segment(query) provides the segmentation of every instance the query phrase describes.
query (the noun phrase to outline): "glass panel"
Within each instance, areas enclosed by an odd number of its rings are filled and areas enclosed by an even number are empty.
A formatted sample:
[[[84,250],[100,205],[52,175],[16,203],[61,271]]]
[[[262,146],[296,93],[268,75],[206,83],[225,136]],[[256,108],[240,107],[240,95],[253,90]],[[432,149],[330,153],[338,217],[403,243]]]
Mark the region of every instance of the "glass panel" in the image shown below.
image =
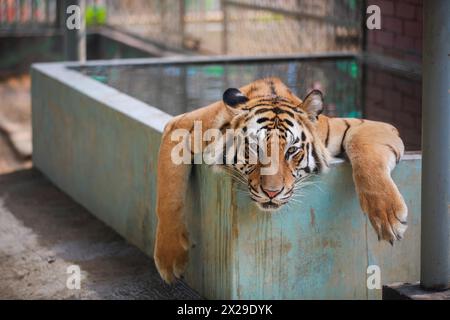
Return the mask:
[[[258,79],[270,76],[277,76],[296,94],[302,99],[312,88],[321,90],[325,95],[325,114],[331,116],[364,118],[388,122],[396,126],[400,131],[408,150],[420,150],[420,105],[421,82],[408,76],[372,66],[363,65],[354,59],[343,58],[339,59],[293,60],[284,61],[184,64],[169,64],[129,66],[98,66],[77,68],[79,71],[118,90],[160,109],[172,115],[176,115],[202,107],[221,99],[223,92],[230,87],[240,87]]]
[[[294,92],[301,97],[314,88],[322,90],[326,97],[327,106],[326,110],[328,114],[340,116],[362,116],[361,112],[359,80],[359,66],[354,60],[349,59],[334,61],[326,61],[322,60],[303,62],[296,61],[286,62],[203,64],[153,65],[101,67],[92,67],[82,68],[81,71],[95,79],[160,109],[172,115],[180,114],[204,106],[221,99],[223,92],[230,87],[240,87],[258,79],[270,76],[277,76]]]

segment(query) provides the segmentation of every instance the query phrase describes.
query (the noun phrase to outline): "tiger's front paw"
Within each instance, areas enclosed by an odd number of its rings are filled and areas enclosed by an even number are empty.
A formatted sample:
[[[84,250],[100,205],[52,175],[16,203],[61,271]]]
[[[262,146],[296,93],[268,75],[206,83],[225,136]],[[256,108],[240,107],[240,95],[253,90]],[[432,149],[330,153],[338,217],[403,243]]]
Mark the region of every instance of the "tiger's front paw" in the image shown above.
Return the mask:
[[[379,240],[383,239],[389,242],[392,246],[395,240],[400,240],[402,239],[407,228],[407,207],[402,196],[393,182],[391,181],[380,188],[372,191],[371,188],[363,189],[358,191],[362,209],[368,215],[369,219],[377,234]]]
[[[155,248],[154,257],[155,262],[158,272],[165,282],[171,284],[176,278],[180,278],[186,268],[188,260],[188,252],[189,246],[188,233],[185,227],[172,228],[174,227],[165,228],[163,225],[158,225]]]

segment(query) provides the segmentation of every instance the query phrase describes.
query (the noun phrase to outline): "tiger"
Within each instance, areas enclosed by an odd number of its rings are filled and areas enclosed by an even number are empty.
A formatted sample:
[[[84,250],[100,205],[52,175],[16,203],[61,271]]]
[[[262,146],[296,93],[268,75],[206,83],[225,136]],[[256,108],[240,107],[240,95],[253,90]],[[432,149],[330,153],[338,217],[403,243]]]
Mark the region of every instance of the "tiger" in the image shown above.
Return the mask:
[[[261,137],[261,144],[266,145],[265,152],[275,155],[276,165],[269,173],[262,174],[268,165],[259,160],[249,163],[249,151],[245,152],[244,161],[240,163],[221,162],[218,166],[235,173],[248,190],[251,199],[264,211],[275,212],[290,201],[296,191],[307,178],[328,171],[333,158],[340,157],[348,160],[352,168],[352,175],[362,211],[367,215],[379,239],[391,243],[402,239],[407,228],[407,206],[391,176],[391,172],[404,154],[404,145],[397,129],[390,124],[362,119],[323,116],[324,98],[320,90],[312,90],[301,100],[278,77],[268,77],[253,82],[240,88],[230,88],[225,91],[221,100],[199,109],[172,118],[166,125],[163,132],[158,157],[156,214],[158,219],[154,252],[154,259],[158,272],[165,282],[170,283],[181,277],[187,266],[190,246],[189,235],[185,221],[183,209],[188,186],[188,179],[193,163],[173,163],[172,152],[177,143],[172,136],[175,131],[181,129],[192,132],[196,122],[200,121],[204,129],[216,129],[223,132],[229,129],[238,130]],[[223,139],[222,153],[218,152],[218,157],[228,157]],[[190,157],[194,157],[201,149],[193,147]],[[202,147],[207,147],[209,141],[201,141]],[[189,136],[187,141],[193,143],[194,138]],[[272,140],[277,140],[278,144],[272,144]]]

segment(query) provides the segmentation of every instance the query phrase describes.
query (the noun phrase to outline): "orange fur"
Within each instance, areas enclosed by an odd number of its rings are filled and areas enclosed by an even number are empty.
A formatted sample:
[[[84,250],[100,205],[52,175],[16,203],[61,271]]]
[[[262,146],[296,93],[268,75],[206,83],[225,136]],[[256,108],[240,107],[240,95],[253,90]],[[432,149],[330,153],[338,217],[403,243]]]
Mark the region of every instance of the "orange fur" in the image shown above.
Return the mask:
[[[267,97],[275,101],[266,108],[275,108],[280,105],[279,100],[285,101],[296,111],[295,118],[305,129],[306,138],[316,152],[316,160],[318,165],[326,167],[330,158],[344,151],[352,164],[354,181],[362,209],[368,216],[379,237],[390,242],[401,239],[406,228],[407,207],[397,187],[389,174],[405,151],[396,129],[388,124],[368,120],[333,118],[315,114],[308,102],[296,97],[277,77],[255,81],[239,90],[248,98],[249,102],[233,109],[221,101],[174,118],[166,126],[163,134],[159,155],[157,208],[158,222],[154,258],[160,274],[165,281],[170,283],[183,272],[188,261],[189,241],[188,231],[184,221],[183,210],[190,166],[186,164],[176,165],[171,161],[171,151],[176,143],[170,140],[170,134],[176,129],[191,130],[195,120],[202,121],[203,129],[220,128],[225,125],[236,127],[242,126],[244,122],[242,114],[249,111],[251,103],[262,97]],[[284,160],[285,150],[280,151],[281,160],[278,171],[273,175],[264,177],[260,175],[260,165],[247,177],[249,185],[259,190],[289,188],[295,183],[291,177],[292,161]],[[302,150],[295,156],[302,157]],[[280,148],[284,148],[287,143],[283,142]],[[280,121],[285,120],[281,114]]]

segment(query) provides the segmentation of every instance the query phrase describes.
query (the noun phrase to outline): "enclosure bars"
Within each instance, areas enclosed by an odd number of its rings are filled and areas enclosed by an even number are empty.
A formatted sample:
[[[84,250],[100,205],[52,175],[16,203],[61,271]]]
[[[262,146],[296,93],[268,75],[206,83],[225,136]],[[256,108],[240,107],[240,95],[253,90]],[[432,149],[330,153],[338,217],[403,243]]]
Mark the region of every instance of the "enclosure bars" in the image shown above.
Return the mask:
[[[450,12],[450,0],[436,0],[434,1],[424,1],[423,81],[422,122],[423,133],[422,138],[422,165],[421,260],[421,285],[424,289],[439,290],[446,289],[450,285],[449,244],[449,231],[450,227],[448,213],[450,181],[450,132],[449,128],[450,112],[450,20],[447,16]]]

